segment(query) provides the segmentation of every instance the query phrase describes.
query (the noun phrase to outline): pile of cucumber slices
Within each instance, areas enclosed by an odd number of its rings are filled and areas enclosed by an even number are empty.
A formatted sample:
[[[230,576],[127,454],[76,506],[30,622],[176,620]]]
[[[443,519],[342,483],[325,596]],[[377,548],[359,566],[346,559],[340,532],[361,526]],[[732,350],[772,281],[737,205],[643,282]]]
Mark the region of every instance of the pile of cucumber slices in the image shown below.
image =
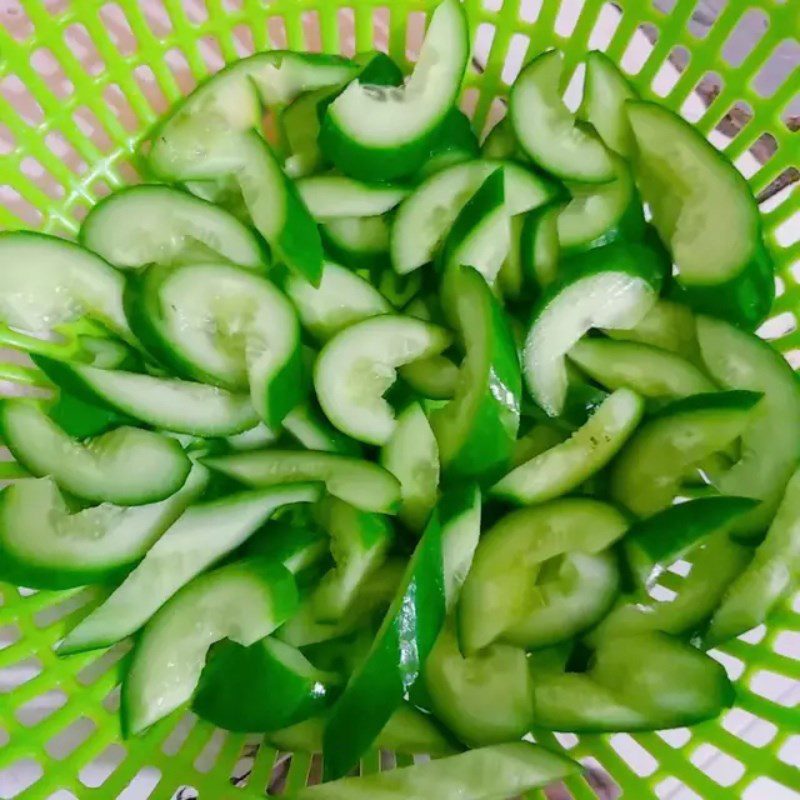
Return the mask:
[[[484,800],[516,795],[581,770],[570,758],[530,743],[529,733],[635,731],[686,726],[714,717],[734,701],[734,687],[709,649],[758,625],[792,591],[800,566],[800,384],[788,364],[754,333],[771,308],[775,282],[754,200],[738,171],[681,118],[639,96],[603,54],[588,53],[583,101],[575,114],[561,100],[566,76],[561,54],[551,50],[529,61],[510,90],[507,115],[481,144],[457,104],[470,52],[466,16],[458,0],[444,0],[433,13],[418,61],[409,76],[381,52],[345,57],[268,51],[234,63],[205,82],[162,120],[143,147],[149,182],[112,193],[89,212],[76,243],[27,231],[0,234],[0,341],[30,353],[34,365],[12,373],[44,397],[7,399],[0,405],[0,433],[16,464],[0,497],[0,580],[41,590],[104,584],[108,593],[57,645],[64,658],[135,637],[120,701],[123,734],[136,735],[186,706],[224,729],[262,733],[279,749],[324,752],[325,784],[300,790],[296,798]],[[346,776],[375,747],[434,756],[431,762],[361,779]]]

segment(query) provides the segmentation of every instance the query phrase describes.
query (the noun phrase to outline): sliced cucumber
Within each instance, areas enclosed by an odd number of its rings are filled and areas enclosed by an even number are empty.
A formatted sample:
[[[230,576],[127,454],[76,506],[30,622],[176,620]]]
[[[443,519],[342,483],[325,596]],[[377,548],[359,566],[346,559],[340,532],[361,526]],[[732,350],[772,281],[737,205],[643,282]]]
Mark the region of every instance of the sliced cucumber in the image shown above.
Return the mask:
[[[480,536],[482,513],[482,498],[480,490],[475,484],[467,484],[456,488],[446,490],[437,507],[437,511],[442,529],[442,553],[446,609],[451,612],[454,608],[471,567]]]
[[[18,462],[35,476],[51,476],[61,489],[87,501],[130,506],[154,503],[171,495],[183,485],[190,471],[191,463],[178,442],[166,436],[132,427],[121,427],[101,435],[84,445],[64,433],[35,402],[18,399],[5,401],[0,407],[0,428],[4,442]]]
[[[484,158],[491,159],[528,160],[521,152],[509,118],[507,115],[495,125],[484,140],[481,147],[481,153]]]
[[[449,112],[442,123],[427,159],[420,169],[420,176],[424,178],[455,164],[477,158],[480,153],[480,147],[469,118],[458,108],[454,107]]]
[[[520,74],[511,90],[509,115],[515,136],[521,148],[535,164],[559,178],[585,183],[603,183],[613,179],[614,168],[611,156],[601,142],[575,124],[575,119],[562,100],[560,88],[563,70],[563,55],[558,51],[552,50],[542,54],[529,63]]]
[[[122,685],[121,700],[122,731],[127,735],[138,734],[190,700],[200,678],[208,649],[215,642],[227,638],[241,645],[248,646],[269,635],[289,617],[299,602],[293,576],[286,569],[272,562],[254,559],[230,565],[195,579],[162,607],[149,623],[138,640]]]
[[[295,407],[285,418],[283,422],[284,429],[307,450],[321,451],[352,456],[358,456],[362,454],[360,445],[340,432],[330,424],[315,404],[308,403]]]
[[[169,431],[207,437],[224,436],[240,433],[256,425],[258,420],[249,397],[230,393],[221,389],[203,384],[128,372],[104,370],[75,363],[62,362],[42,356],[35,356],[35,362],[56,385],[90,403],[115,410],[153,426]]]
[[[203,462],[212,469],[248,485],[259,487],[310,481],[323,481],[329,493],[365,511],[374,511],[380,513],[392,513],[398,507],[400,500],[400,487],[396,479],[379,465],[358,459],[321,452],[282,451],[272,450],[206,458]]]
[[[517,467],[492,487],[491,494],[518,504],[527,505],[544,502],[571,492],[608,464],[632,434],[643,417],[644,405],[642,398],[632,390],[622,388],[610,395],[582,427],[565,442],[558,444]]]
[[[442,631],[425,665],[425,684],[436,716],[461,740],[473,747],[495,743],[518,740],[530,731],[533,719],[533,680],[524,649],[504,644],[494,644],[474,655],[465,657],[460,651],[454,627],[451,623]]]
[[[342,331],[326,344],[315,363],[314,384],[321,407],[333,424],[343,432],[360,441],[380,445],[388,441],[396,426],[395,414],[383,395],[395,381],[397,368],[418,359],[437,354],[449,345],[451,339],[444,329],[410,317],[388,315],[365,320]]]
[[[71,653],[107,646],[136,632],[179,590],[207,568],[241,545],[278,509],[288,504],[315,501],[320,497],[319,487],[306,484],[292,487],[282,486],[265,490],[245,492],[193,506],[152,546],[145,557],[112,594],[70,632],[58,648],[60,653]]]
[[[651,207],[652,220],[670,251],[677,270],[676,280],[682,289],[679,297],[696,309],[754,329],[768,315],[774,295],[773,267],[762,240],[760,216],[756,202],[743,176],[692,125],[661,105],[629,100],[626,107],[638,149],[636,167],[644,198]]]
[[[399,369],[400,376],[419,394],[426,398],[437,400],[451,399],[454,395],[458,384],[460,372],[458,366],[445,356],[434,356],[416,361],[404,366]]]
[[[318,341],[325,342],[341,330],[356,322],[378,315],[390,313],[391,307],[383,295],[366,280],[355,273],[332,262],[326,262],[319,285],[315,287],[299,276],[289,275],[284,282],[284,290],[297,309],[302,324]]]
[[[336,260],[354,269],[368,269],[385,266],[389,259],[390,225],[386,218],[379,216],[373,217],[343,217],[330,219],[320,225],[320,230],[324,246],[329,254]]]
[[[326,101],[332,100],[336,91],[328,87],[304,93],[294,100],[280,112],[279,123],[283,138],[289,153],[284,162],[284,169],[289,176],[295,179],[314,174],[325,166],[325,159],[319,147],[318,141],[320,126],[320,114],[324,109]]]
[[[744,432],[755,416],[755,410],[763,396],[757,393],[746,391],[732,391],[698,395],[675,402],[666,407],[638,431],[616,461],[610,476],[611,497],[640,517],[649,516],[671,505],[675,497],[679,495],[682,477],[688,468],[726,447]]]
[[[318,576],[316,568],[327,562],[330,556],[330,540],[326,533],[311,520],[311,513],[290,515],[270,521],[245,543],[242,555],[264,557],[280,563],[294,575],[300,584],[306,572],[313,572],[315,580]],[[296,512],[306,508],[297,506]]]
[[[105,504],[73,512],[62,497],[55,483],[48,478],[19,481],[3,489],[0,495],[0,579],[31,588],[60,589],[110,581],[121,576],[148,551],[164,532],[204,490],[208,479],[207,469],[195,466],[180,490],[161,502],[135,507],[122,507]]]
[[[557,183],[537,175],[512,162],[478,160],[455,165],[428,178],[401,204],[397,210],[391,233],[391,258],[394,269],[400,274],[405,274],[433,261],[446,235],[465,205],[487,178],[501,166],[505,173],[505,202],[508,215],[513,216],[544,204],[560,196],[563,190]]]
[[[561,444],[570,436],[567,432],[549,424],[535,424],[523,435],[518,438],[512,456],[512,466],[517,467],[549,450],[557,445]]]
[[[562,279],[550,287],[535,309],[524,347],[523,363],[527,384],[534,399],[550,416],[557,416],[563,409],[567,391],[566,353],[591,328],[629,328],[637,324],[654,304],[667,266],[656,251],[640,245],[624,246],[618,243],[590,251],[571,260]]]
[[[320,145],[323,152],[343,173],[369,180],[389,180],[415,173],[424,162],[441,127],[457,98],[469,57],[469,41],[466,14],[458,0],[444,0],[433,12],[414,72],[403,87],[379,87],[358,81],[352,82],[328,108],[320,133]]]
[[[558,266],[561,256],[561,248],[558,229],[559,221],[564,210],[564,202],[555,202],[526,213],[521,226],[519,244],[519,258],[523,281],[526,279],[542,289],[554,282],[558,276]]]
[[[627,387],[648,398],[657,399],[678,399],[695,394],[713,392],[717,388],[704,372],[687,360],[660,348],[634,342],[616,341],[599,338],[584,338],[571,348],[568,354],[570,360],[591,378],[611,390]]]
[[[268,255],[260,238],[249,228],[218,206],[171,187],[160,185],[138,185],[117,191],[96,205],[83,222],[79,237],[81,243],[121,269],[134,269],[151,264],[168,265],[201,261],[224,261],[262,271],[268,263]]]
[[[796,375],[780,354],[756,336],[739,330],[721,321],[701,316],[697,321],[697,333],[703,360],[712,377],[725,388],[764,392],[764,398],[754,411],[750,424],[743,433],[742,456],[732,468],[721,476],[715,484],[722,493],[756,498],[762,501],[760,506],[736,528],[744,536],[761,533],[773,518],[785,487],[800,458],[800,388]]]
[[[299,180],[297,186],[301,198],[315,218],[326,220],[333,218],[366,217],[379,216],[389,211],[399,204],[410,191],[405,187],[382,184],[370,184],[339,175],[330,174],[307,177]]]

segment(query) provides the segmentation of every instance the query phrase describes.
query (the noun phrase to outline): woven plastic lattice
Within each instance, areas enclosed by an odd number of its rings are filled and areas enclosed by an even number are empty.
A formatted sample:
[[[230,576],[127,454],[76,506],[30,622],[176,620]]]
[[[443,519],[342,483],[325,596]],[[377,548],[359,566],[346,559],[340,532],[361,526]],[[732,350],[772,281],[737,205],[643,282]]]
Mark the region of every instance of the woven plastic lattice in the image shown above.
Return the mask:
[[[402,62],[413,60],[433,0],[348,0],[341,3],[318,0],[121,0],[105,3],[95,0],[6,0],[0,11],[0,228],[32,227],[71,236],[89,207],[110,190],[138,179],[134,149],[163,109],[224,63],[263,48],[282,47],[350,53],[378,45]],[[794,311],[800,301],[800,192],[792,192],[800,164],[797,121],[788,110],[800,91],[798,0],[717,0],[695,15],[696,0],[622,0],[466,0],[475,36],[475,62],[464,89],[464,104],[480,130],[503,113],[503,97],[525,59],[557,44],[575,66],[589,47],[603,49],[628,72],[642,93],[680,111],[740,166],[760,200],[767,238],[779,269],[780,287],[773,318],[762,331],[796,366],[800,366],[800,337]],[[120,741],[116,687],[125,647],[59,660],[52,645],[100,598],[95,590],[34,593],[0,584],[0,798],[170,798],[214,800],[263,796],[270,785],[288,793],[320,772],[318,760],[300,754],[289,760],[255,739],[225,734],[180,713],[162,722],[141,739]],[[692,729],[642,735],[559,737],[560,745],[595,768],[584,777],[532,797],[567,798],[682,798],[768,800],[796,797],[800,779],[800,598],[799,594],[764,625],[715,653],[737,680],[738,705],[719,720]],[[361,766],[365,772],[393,766],[396,761],[373,754]],[[665,584],[675,586],[681,577],[671,573]]]

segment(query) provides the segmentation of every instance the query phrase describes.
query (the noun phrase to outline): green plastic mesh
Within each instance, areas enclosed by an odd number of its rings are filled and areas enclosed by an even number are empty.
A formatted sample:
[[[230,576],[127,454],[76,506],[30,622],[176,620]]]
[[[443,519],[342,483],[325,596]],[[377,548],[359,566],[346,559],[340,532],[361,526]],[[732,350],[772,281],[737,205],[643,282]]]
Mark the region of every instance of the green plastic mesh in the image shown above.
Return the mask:
[[[105,3],[100,0],[12,0],[0,6],[0,228],[30,227],[71,236],[92,204],[109,191],[138,179],[135,151],[139,140],[167,107],[222,64],[257,50],[285,47],[351,54],[377,45],[403,63],[413,61],[433,0],[271,0],[121,0]],[[800,164],[797,123],[788,110],[800,91],[798,0],[731,0],[708,5],[722,10],[698,26],[694,0],[626,0],[466,0],[475,40],[475,57],[464,87],[463,103],[480,131],[504,113],[503,98],[525,59],[559,45],[573,67],[591,47],[603,49],[628,72],[643,95],[657,99],[686,116],[742,169],[760,202],[767,240],[778,266],[780,285],[773,318],[762,332],[796,367],[800,365],[800,338],[794,310],[800,298],[800,193],[793,191]],[[58,659],[52,646],[101,596],[98,591],[32,592],[0,584],[0,798],[165,798],[223,800],[287,793],[319,775],[319,757],[280,755],[257,738],[227,735],[180,712],[159,723],[144,737],[122,742],[117,718],[119,673],[127,647]],[[694,728],[640,735],[542,737],[592,767],[585,776],[530,797],[591,799],[596,797],[776,800],[800,796],[800,593],[759,628],[714,652],[736,680],[738,704],[718,720]],[[410,763],[408,758],[371,754],[361,764],[363,773]],[[665,587],[676,586],[681,576],[669,573]]]

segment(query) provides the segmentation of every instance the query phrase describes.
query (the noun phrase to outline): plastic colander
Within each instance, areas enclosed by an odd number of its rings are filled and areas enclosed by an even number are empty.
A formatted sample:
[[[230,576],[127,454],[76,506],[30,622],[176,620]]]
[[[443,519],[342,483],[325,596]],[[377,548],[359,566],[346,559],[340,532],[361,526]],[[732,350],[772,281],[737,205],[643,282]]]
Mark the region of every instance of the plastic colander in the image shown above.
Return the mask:
[[[206,0],[115,0],[0,0],[0,228],[32,227],[72,237],[87,209],[108,191],[138,179],[136,146],[160,114],[210,72],[253,50],[285,47],[350,54],[378,46],[406,65],[414,59],[433,0]],[[800,192],[792,192],[800,163],[796,113],[799,83],[800,0],[658,0],[657,7],[648,0],[467,0],[476,53],[464,86],[463,104],[480,131],[504,113],[503,98],[525,59],[556,45],[565,51],[568,66],[576,66],[589,48],[600,48],[623,67],[644,97],[657,99],[689,118],[743,170],[760,202],[766,235],[780,276],[779,296],[763,334],[798,367],[800,342],[794,310],[800,301]],[[226,734],[184,713],[171,716],[140,737],[123,742],[119,732],[117,687],[126,647],[59,659],[52,646],[101,597],[97,589],[36,593],[0,583],[0,798],[164,798],[225,800],[288,792],[319,777],[319,757],[279,754],[255,737]],[[773,614],[768,623],[714,652],[736,680],[737,705],[719,719],[694,728],[635,735],[542,737],[546,744],[563,747],[590,767],[584,776],[530,797],[567,798],[681,798],[771,800],[800,797],[800,593]],[[364,773],[406,764],[412,760],[373,753],[361,763]],[[665,589],[676,587],[681,575],[668,574]]]

